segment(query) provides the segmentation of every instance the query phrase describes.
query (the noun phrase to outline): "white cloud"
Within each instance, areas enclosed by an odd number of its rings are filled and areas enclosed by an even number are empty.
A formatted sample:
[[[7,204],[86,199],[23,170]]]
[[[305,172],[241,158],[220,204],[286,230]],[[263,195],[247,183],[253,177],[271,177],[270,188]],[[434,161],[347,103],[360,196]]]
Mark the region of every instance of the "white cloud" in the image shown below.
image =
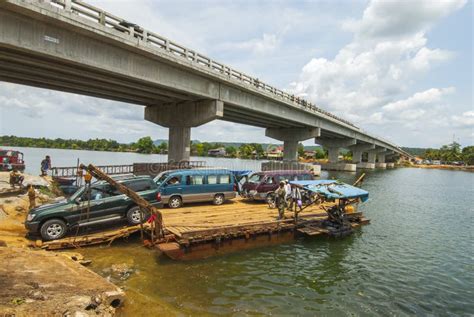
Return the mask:
[[[346,21],[343,25],[344,29],[354,32],[361,37],[368,38],[389,37],[409,35],[415,32],[426,31],[430,26],[441,18],[462,7],[466,4],[467,0],[441,0],[435,1],[429,0],[401,1],[373,0],[365,10],[361,20],[352,20]]]
[[[439,102],[442,96],[448,94],[453,93],[455,90],[453,86],[448,88],[440,89],[434,88],[421,92],[417,92],[412,96],[408,98],[403,100],[399,100],[395,102],[392,102],[382,107],[383,110],[387,112],[395,112],[407,109],[409,108],[414,108],[423,106],[430,105],[436,102]],[[411,109],[409,110],[415,110]]]
[[[255,54],[261,54],[261,55],[273,52],[277,48],[279,47],[281,40],[280,36],[275,34],[267,34],[265,32],[261,38],[256,38],[245,41],[239,42],[228,42],[218,46],[219,48],[225,50],[232,50],[249,51]]]
[[[420,92],[412,91],[419,81],[437,65],[451,59],[455,53],[439,48],[429,48],[426,31],[443,17],[462,7],[467,1],[388,1],[374,0],[369,3],[360,20],[345,21],[342,25],[344,29],[353,33],[353,40],[338,51],[334,58],[314,57],[303,67],[298,80],[290,84],[289,91],[306,98],[318,105],[365,128],[369,125],[377,125],[395,123],[414,129],[419,129],[420,123],[429,126],[439,122],[439,115],[447,109],[442,97],[455,92],[455,87],[427,89]]]
[[[463,113],[461,114],[463,115],[455,115],[451,116],[452,123],[461,128],[469,128],[473,129],[474,127],[474,111],[468,111]]]

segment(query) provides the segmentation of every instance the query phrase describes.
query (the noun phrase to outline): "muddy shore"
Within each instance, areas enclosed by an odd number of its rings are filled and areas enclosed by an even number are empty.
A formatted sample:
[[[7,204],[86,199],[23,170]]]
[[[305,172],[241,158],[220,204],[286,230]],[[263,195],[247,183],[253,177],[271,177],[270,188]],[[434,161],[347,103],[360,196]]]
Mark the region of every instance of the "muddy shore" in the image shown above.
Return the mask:
[[[121,289],[82,265],[87,263],[80,254],[71,252],[54,252],[41,250],[35,247],[36,242],[28,239],[24,223],[29,207],[28,196],[24,190],[13,189],[8,185],[9,174],[5,172],[0,172],[0,264],[0,315],[31,316],[50,316],[54,315],[67,316],[115,316],[115,308],[119,307],[123,302],[125,295]],[[53,202],[58,198],[50,179],[25,174],[25,185],[30,183],[35,186],[37,195],[36,206]]]

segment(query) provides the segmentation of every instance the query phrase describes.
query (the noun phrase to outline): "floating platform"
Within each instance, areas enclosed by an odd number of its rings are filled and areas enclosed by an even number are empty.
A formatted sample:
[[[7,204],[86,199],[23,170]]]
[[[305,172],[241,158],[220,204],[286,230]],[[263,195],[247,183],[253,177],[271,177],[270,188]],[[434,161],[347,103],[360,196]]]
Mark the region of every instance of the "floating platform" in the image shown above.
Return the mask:
[[[346,215],[350,224],[348,229],[341,230],[326,225],[327,215],[322,206],[328,207],[333,206],[334,202],[326,202],[321,205],[315,205],[308,207],[298,214],[298,218],[295,222],[294,212],[286,211],[284,220],[277,220],[278,209],[271,209],[265,204],[240,199],[236,199],[221,206],[203,205],[191,205],[178,209],[162,209],[163,218],[168,240],[157,244],[157,248],[171,259],[178,260],[193,260],[242,250],[291,242],[298,236],[315,236],[320,235],[343,236],[351,230],[369,222],[360,212],[354,212]]]
[[[319,205],[309,206],[299,213],[296,222],[292,211],[285,211],[285,219],[277,220],[278,210],[269,208],[267,204],[237,198],[219,206],[208,204],[189,204],[177,209],[165,208],[161,210],[163,218],[165,238],[155,242],[155,246],[164,254],[174,260],[192,260],[249,249],[281,244],[290,242],[301,236],[310,237],[323,235],[338,237],[348,235],[351,230],[336,229],[326,225],[327,215],[323,207],[330,208],[335,202],[325,202]],[[82,247],[100,244],[111,244],[115,241],[137,233],[141,230],[141,226],[130,226],[76,236],[72,236],[57,240],[43,242],[37,241],[35,246],[48,250],[53,250]],[[350,224],[350,229],[369,223],[368,219],[364,218],[362,213],[356,211],[345,215]],[[147,240],[150,236],[150,224],[144,224],[143,227]],[[149,239],[147,245],[152,244]]]

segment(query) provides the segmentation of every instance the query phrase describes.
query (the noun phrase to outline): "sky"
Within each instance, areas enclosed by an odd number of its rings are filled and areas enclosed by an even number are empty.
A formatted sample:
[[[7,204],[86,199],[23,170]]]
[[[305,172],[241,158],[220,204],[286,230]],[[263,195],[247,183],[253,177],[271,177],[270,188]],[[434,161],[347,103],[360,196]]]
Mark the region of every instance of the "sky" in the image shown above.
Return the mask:
[[[350,121],[367,131],[390,140],[401,146],[416,147],[439,147],[454,140],[465,146],[474,144],[473,67],[473,1],[461,0],[436,0],[310,1],[190,0],[86,0],[89,3],[244,72],[270,84],[305,98],[318,106]],[[0,82],[0,135],[58,138],[109,138],[124,142],[132,142],[143,136],[150,136],[154,139],[166,139],[169,130],[144,120],[143,107],[101,99]],[[265,137],[264,129],[217,120],[192,130],[192,140],[236,142],[279,142]],[[310,140],[304,143],[308,145],[315,143]]]

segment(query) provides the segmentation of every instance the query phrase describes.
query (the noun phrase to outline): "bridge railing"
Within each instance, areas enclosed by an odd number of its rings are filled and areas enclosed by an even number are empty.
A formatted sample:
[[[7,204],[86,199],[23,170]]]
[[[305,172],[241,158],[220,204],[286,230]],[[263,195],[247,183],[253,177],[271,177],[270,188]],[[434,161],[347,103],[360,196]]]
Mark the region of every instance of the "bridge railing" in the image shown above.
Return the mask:
[[[79,0],[42,0],[43,3],[49,3],[54,7],[72,12],[91,21],[127,34],[145,42],[156,48],[164,50],[174,55],[208,68],[212,71],[226,75],[230,78],[251,86],[270,94],[283,100],[291,102],[300,108],[305,110],[319,113],[357,129],[360,129],[352,123],[344,119],[334,115],[301,98],[262,82],[257,78],[248,75],[216,61],[197,52],[180,45],[162,36],[150,31],[144,29],[139,26]]]

